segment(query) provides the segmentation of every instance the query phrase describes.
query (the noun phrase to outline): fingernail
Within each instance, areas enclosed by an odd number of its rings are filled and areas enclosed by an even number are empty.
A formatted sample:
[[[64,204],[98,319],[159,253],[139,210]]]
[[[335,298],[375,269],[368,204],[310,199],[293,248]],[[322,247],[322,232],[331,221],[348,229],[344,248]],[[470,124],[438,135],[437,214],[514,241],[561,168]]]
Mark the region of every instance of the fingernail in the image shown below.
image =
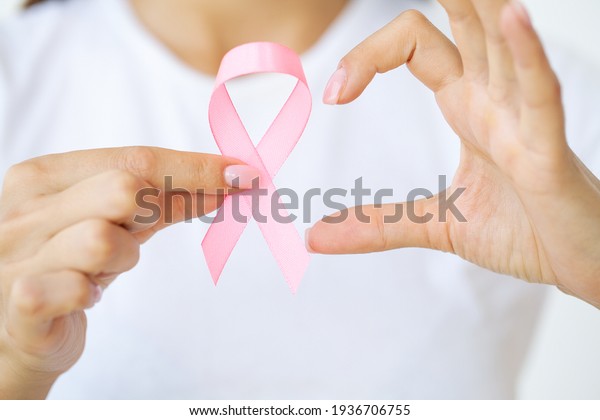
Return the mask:
[[[530,16],[527,10],[521,1],[517,0],[512,0],[512,6],[514,11],[517,15],[523,24],[527,26],[531,26],[532,25]]]
[[[244,189],[248,189],[253,188],[253,180],[257,183],[260,176],[260,172],[256,168],[246,165],[233,165],[229,166],[225,169],[224,176],[226,182],[230,187]]]
[[[335,71],[331,77],[325,89],[323,98],[323,102],[326,104],[333,105],[337,104],[341,96],[342,92],[346,85],[347,79],[347,74],[345,68],[341,67]]]
[[[312,228],[310,228],[305,231],[305,246],[308,252],[311,253],[315,253],[315,251],[311,248],[310,243],[310,233]]]

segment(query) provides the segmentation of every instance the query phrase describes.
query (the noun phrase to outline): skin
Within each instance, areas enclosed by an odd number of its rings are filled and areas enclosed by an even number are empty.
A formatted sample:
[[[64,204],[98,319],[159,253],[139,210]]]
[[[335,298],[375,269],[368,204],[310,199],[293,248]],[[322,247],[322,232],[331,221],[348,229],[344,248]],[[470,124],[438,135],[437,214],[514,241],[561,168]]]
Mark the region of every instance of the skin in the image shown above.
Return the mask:
[[[130,0],[136,10],[138,17],[153,33],[158,38],[186,63],[202,73],[217,74],[222,56],[232,48],[243,43],[268,40],[286,45],[298,52],[304,52],[314,44],[346,4],[348,0],[255,0],[251,1],[233,0],[176,0],[172,1],[158,0]]]
[[[347,221],[337,224],[320,221],[307,234],[308,247],[314,252],[333,254],[374,252],[406,247],[422,247],[453,253],[482,267],[532,282],[549,284],[600,308],[600,182],[581,162],[567,145],[564,116],[559,83],[549,64],[540,41],[524,11],[514,4],[498,0],[440,0],[448,12],[457,46],[453,44],[417,12],[407,12],[365,41],[342,59],[340,64],[347,72],[346,83],[337,103],[344,104],[357,98],[377,73],[382,73],[406,64],[415,76],[433,91],[446,120],[460,139],[461,161],[447,194],[451,196],[458,188],[467,188],[456,204],[469,223],[461,223],[449,213],[447,222],[439,222],[438,196],[415,203],[416,215],[434,214],[432,222],[421,225],[406,218],[394,224],[384,222],[384,216],[394,214],[394,205],[361,207],[363,214],[370,216],[371,224],[358,221],[358,209],[351,209]]]
[[[153,224],[136,224],[135,215],[148,216],[139,211],[135,196],[143,188],[156,188],[161,194],[152,201],[163,209],[166,201],[165,174],[173,175],[172,185],[192,192],[202,188],[205,193],[191,196],[193,218],[211,212],[222,203],[222,195],[218,191],[237,192],[227,186],[223,175],[226,167],[241,162],[219,156],[145,147],[129,147],[74,152],[40,157],[13,166],[6,175],[0,206],[0,398],[7,399],[44,398],[55,380],[78,360],[84,348],[86,327],[84,310],[94,306],[104,290],[121,274],[133,268],[138,263],[140,246],[160,230],[172,224],[161,218]],[[186,213],[183,196],[173,196],[173,223],[184,221]]]
[[[86,329],[85,310],[97,303],[98,287],[106,288],[122,273],[134,267],[138,262],[140,246],[160,230],[171,225],[162,219],[153,225],[137,225],[133,220],[139,210],[135,202],[136,193],[143,188],[157,188],[162,192],[154,204],[160,204],[167,193],[164,186],[165,176],[173,176],[172,186],[192,191],[203,189],[206,194],[193,196],[193,218],[210,212],[219,206],[223,198],[216,195],[219,189],[233,193],[224,180],[225,167],[244,163],[218,156],[144,147],[85,151],[40,157],[14,166],[6,176],[0,202],[0,399],[44,399],[56,379],[75,364],[83,352]],[[331,1],[327,8],[319,7],[321,0],[301,0],[254,1],[252,7],[245,1],[144,0],[131,2],[141,21],[183,60],[198,71],[215,74],[222,55],[233,46],[250,40],[267,39],[285,43],[302,52],[315,42],[343,7],[345,1]],[[175,195],[173,214],[174,222],[185,220],[183,199]],[[263,11],[276,10],[277,19]]]
[[[467,191],[457,204],[470,223],[458,224],[450,218],[447,223],[412,224],[408,219],[392,225],[381,224],[382,216],[394,209],[365,207],[363,212],[373,216],[370,224],[360,223],[352,216],[343,224],[317,223],[308,234],[308,245],[314,252],[331,253],[371,252],[414,245],[452,252],[489,269],[533,281],[554,284],[598,306],[599,299],[600,248],[594,238],[600,237],[600,183],[579,161],[566,145],[563,112],[558,84],[533,28],[504,0],[444,0],[459,48],[455,46],[417,12],[406,12],[347,55],[340,63],[347,70],[347,79],[338,101],[341,105],[357,98],[377,72],[386,72],[404,64],[434,92],[448,122],[461,139],[462,160],[450,190],[466,186]],[[195,197],[194,217],[219,206],[215,189],[224,188],[223,169],[236,162],[221,157],[141,147],[89,151],[42,157],[14,166],[8,174],[0,202],[0,398],[44,398],[57,377],[71,367],[81,355],[85,340],[85,309],[95,304],[98,284],[105,287],[138,262],[140,244],[167,225],[163,220],[150,227],[132,222],[137,210],[133,197],[139,189],[151,185],[165,194],[163,176],[173,174],[175,186],[193,190],[205,186],[208,194]],[[258,39],[282,42],[301,52],[309,48],[343,7],[345,1],[297,0],[235,0],[133,0],[140,21],[185,62],[199,71],[215,74],[222,54],[233,46]],[[437,213],[436,198],[417,202],[416,213]],[[174,217],[182,221],[184,212],[180,207]],[[277,19],[263,11],[277,9]]]

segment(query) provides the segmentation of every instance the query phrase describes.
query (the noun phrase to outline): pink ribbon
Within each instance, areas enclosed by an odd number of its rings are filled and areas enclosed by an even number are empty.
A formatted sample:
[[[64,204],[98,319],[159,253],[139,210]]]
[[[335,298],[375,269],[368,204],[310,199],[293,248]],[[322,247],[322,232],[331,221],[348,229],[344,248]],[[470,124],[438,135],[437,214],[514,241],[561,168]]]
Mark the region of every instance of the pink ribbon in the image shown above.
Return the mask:
[[[222,154],[236,158],[260,170],[259,187],[269,193],[256,199],[260,213],[267,221],[258,225],[291,290],[295,293],[308,266],[310,257],[300,236],[291,223],[279,223],[273,219],[271,208],[272,197],[279,201],[273,179],[295,146],[305,129],[311,110],[312,100],[299,57],[295,52],[281,45],[267,42],[258,42],[239,46],[227,53],[222,60],[209,106],[209,122],[215,140]],[[253,144],[229,96],[225,83],[240,76],[266,72],[287,74],[297,78],[298,82],[287,101],[257,146]],[[247,224],[233,218],[232,196],[227,196],[215,220],[222,220],[211,225],[202,243],[204,254],[213,280],[216,285],[224,267]],[[240,205],[239,213],[249,220],[252,215],[252,197],[242,196],[239,201]],[[281,210],[280,217],[288,217],[287,211]]]

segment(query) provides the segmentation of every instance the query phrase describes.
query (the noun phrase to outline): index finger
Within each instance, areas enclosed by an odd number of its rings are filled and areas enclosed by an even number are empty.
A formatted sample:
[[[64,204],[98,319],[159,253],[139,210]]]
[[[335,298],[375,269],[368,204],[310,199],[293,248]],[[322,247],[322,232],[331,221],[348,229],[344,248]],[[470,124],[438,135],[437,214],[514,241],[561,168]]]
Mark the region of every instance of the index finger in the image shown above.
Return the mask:
[[[366,39],[343,58],[338,69],[328,84],[324,98],[326,104],[344,104],[353,101],[361,94],[377,73],[384,73],[406,64],[411,72],[432,91],[436,92],[462,76],[462,64],[460,55],[454,44],[422,14],[415,10],[407,10],[387,25]],[[338,81],[342,74],[344,81]],[[338,89],[332,89],[336,84]]]
[[[22,164],[38,175],[26,177],[32,184],[27,186],[29,193],[45,194],[63,191],[71,186],[100,173],[112,170],[125,170],[138,176],[154,187],[163,190],[167,187],[185,189],[191,192],[201,192],[205,194],[219,194],[234,191],[225,178],[225,168],[232,166],[242,164],[239,160],[211,154],[178,151],[156,147],[137,146],[131,147],[85,150],[44,156],[32,159]]]

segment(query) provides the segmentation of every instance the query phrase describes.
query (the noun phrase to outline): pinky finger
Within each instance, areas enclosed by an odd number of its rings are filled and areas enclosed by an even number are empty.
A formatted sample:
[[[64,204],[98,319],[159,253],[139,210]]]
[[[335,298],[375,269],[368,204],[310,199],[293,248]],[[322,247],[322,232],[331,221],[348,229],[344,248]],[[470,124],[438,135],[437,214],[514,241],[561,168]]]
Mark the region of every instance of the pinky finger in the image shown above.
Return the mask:
[[[36,342],[42,343],[50,332],[54,320],[69,314],[89,308],[99,301],[102,292],[100,288],[90,280],[88,276],[76,271],[66,270],[32,277],[25,277],[16,281],[11,288],[10,298],[8,306],[8,330],[11,336],[21,344],[35,346]]]
[[[506,5],[501,16],[501,28],[514,59],[515,65],[515,70],[523,103],[521,109],[524,134],[524,140],[529,148],[546,154],[551,146],[558,152],[562,152],[562,148],[556,146],[566,146],[564,131],[564,115],[561,97],[560,84],[550,64],[541,41],[533,27],[528,13],[523,5],[517,0],[513,0]]]

